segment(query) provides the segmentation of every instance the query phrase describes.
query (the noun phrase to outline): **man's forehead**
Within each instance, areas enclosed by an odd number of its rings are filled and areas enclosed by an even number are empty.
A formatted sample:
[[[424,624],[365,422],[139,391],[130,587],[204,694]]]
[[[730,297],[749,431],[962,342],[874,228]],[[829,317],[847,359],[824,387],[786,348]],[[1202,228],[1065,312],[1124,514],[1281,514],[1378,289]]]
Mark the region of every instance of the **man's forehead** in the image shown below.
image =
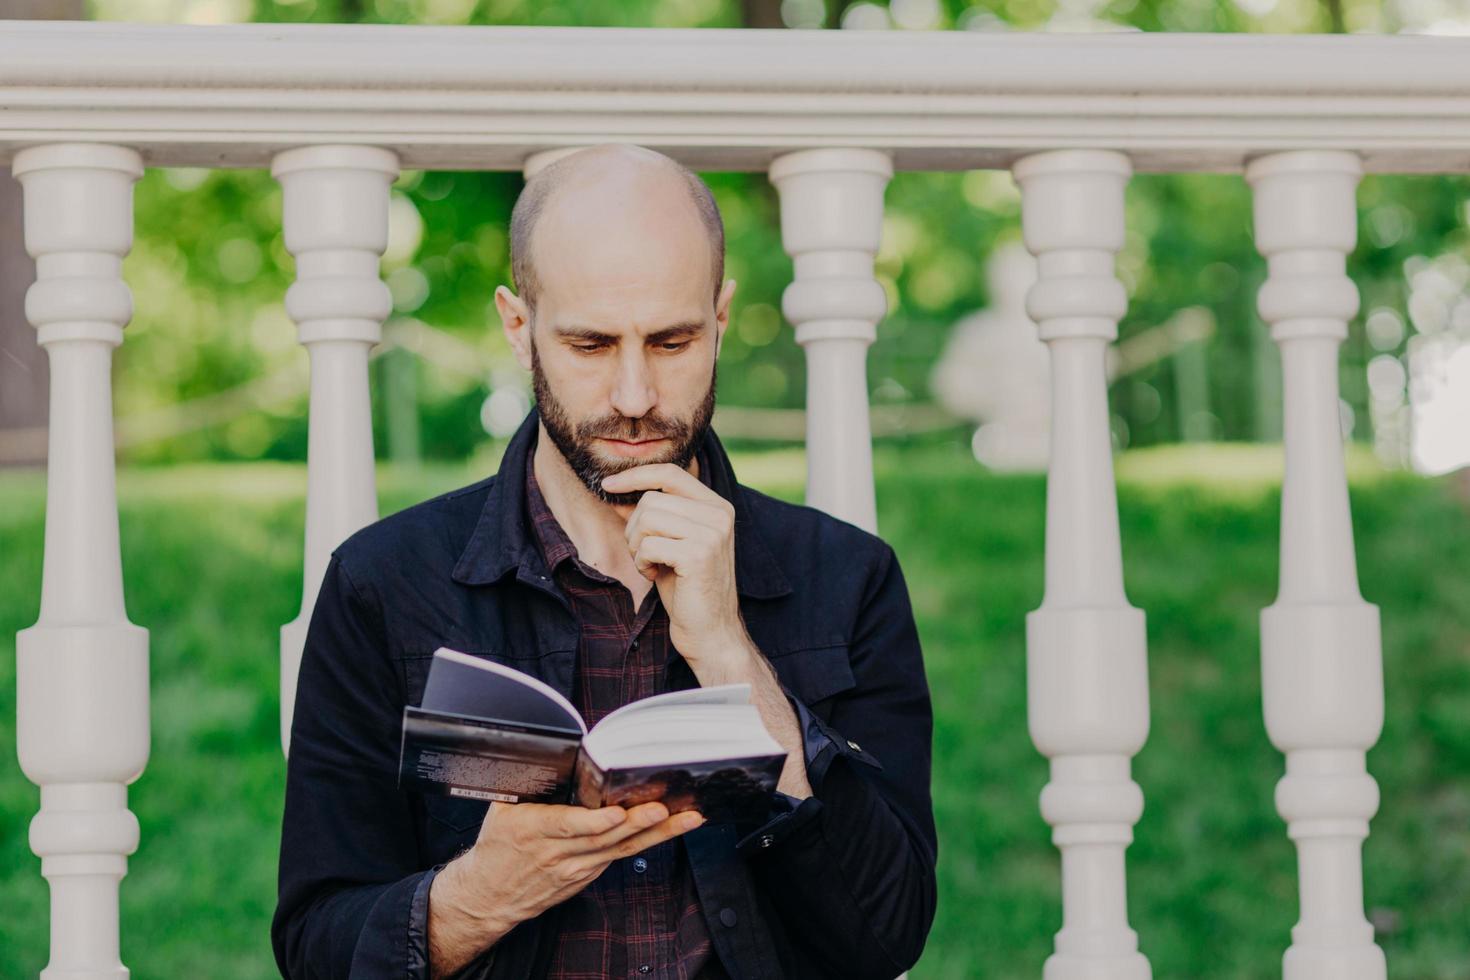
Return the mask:
[[[587,228],[601,228],[604,234],[613,233],[620,228],[635,228],[640,235],[657,228],[673,229],[693,223],[695,231],[700,224],[697,207],[687,184],[675,174],[668,172],[644,173],[634,175],[606,173],[584,175],[581,179],[563,181],[547,197],[537,228],[572,237],[582,237]]]
[[[644,214],[624,220],[608,222],[590,219],[537,229],[535,258],[542,267],[554,268],[571,283],[612,287],[625,278],[673,281],[696,268],[707,267],[710,254],[709,237],[699,222],[676,219],[661,221]]]
[[[602,264],[645,261],[659,267],[688,260],[703,261],[699,256],[708,253],[709,236],[688,188],[678,183],[641,183],[634,186],[611,180],[603,185],[593,183],[574,189],[559,189],[551,196],[537,224],[535,238],[538,263],[551,264],[561,257],[578,262],[592,257]]]
[[[646,333],[689,321],[702,321],[713,316],[709,262],[705,261],[681,261],[670,255],[668,261],[661,261],[657,250],[634,255],[587,257],[585,261],[575,261],[573,255],[561,255],[541,268],[541,285],[538,306],[545,323],[555,327],[577,326],[619,331],[636,330]]]

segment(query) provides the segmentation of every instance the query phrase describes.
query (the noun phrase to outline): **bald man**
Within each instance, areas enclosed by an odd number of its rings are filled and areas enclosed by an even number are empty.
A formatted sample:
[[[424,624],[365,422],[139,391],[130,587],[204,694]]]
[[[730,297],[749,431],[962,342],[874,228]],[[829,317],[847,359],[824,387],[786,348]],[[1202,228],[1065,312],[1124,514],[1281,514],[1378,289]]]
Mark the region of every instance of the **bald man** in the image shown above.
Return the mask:
[[[512,290],[499,286],[494,297],[507,341],[532,379],[538,405],[509,442],[497,474],[394,514],[352,535],[332,553],[306,637],[291,736],[273,947],[283,976],[499,980],[651,977],[669,980],[891,979],[918,960],[934,915],[936,843],[929,786],[933,715],[905,580],[891,548],[876,536],[813,509],[781,502],[740,485],[711,426],[718,356],[736,283],[724,279],[724,226],[707,185],[679,163],[644,147],[610,144],[570,153],[529,178],[511,216]],[[421,701],[431,654],[442,645],[512,666],[562,691],[591,725],[622,704],[671,690],[747,682],[765,725],[788,755],[763,821],[712,821],[653,802],[627,808],[480,801],[403,791],[396,787],[402,708]]]

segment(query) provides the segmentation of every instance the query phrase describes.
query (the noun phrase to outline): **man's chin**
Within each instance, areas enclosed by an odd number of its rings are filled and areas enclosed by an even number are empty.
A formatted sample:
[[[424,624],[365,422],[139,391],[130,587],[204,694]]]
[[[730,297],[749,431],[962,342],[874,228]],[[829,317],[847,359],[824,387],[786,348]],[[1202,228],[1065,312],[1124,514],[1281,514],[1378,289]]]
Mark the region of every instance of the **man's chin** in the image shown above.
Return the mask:
[[[643,466],[667,463],[679,465],[678,451],[668,451],[654,454],[646,458],[631,458],[607,452],[589,445],[588,451],[591,458],[597,462],[596,473],[592,478],[596,486],[589,485],[589,489],[604,502],[617,506],[635,506],[645,491],[635,491],[623,493],[611,493],[600,489],[602,480],[617,473]]]
[[[609,469],[601,471],[591,478],[592,482],[588,484],[588,489],[603,502],[611,505],[630,507],[637,504],[645,491],[640,490],[631,492],[613,493],[602,489],[601,482],[605,478],[630,467],[621,467],[616,470]]]
[[[589,448],[591,457],[596,460],[604,477],[641,466],[670,463],[678,464],[678,450],[667,450],[651,454],[645,457],[632,457],[615,453],[594,446]]]
[[[637,505],[646,491],[637,491],[626,493],[610,493],[603,491],[595,491],[595,495],[605,503],[616,508],[633,508]]]

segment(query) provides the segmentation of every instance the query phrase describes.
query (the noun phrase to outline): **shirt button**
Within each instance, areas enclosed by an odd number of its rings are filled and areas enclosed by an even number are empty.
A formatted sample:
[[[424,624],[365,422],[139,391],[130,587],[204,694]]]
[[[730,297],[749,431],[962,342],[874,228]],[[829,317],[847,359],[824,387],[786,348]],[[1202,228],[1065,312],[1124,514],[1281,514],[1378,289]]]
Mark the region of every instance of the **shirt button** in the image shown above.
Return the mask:
[[[633,867],[635,872],[641,874],[647,870],[648,864],[646,859],[642,857],[636,857],[633,862]]]
[[[732,908],[725,908],[720,911],[719,916],[721,923],[727,927],[735,927],[737,920],[737,914]]]
[[[848,746],[855,751],[861,751],[859,744],[851,740],[847,740]]]
[[[773,836],[768,833],[766,834],[762,834],[758,839],[758,846],[762,848],[770,847],[773,843]]]
[[[641,974],[647,974],[651,972],[651,967],[646,964],[639,966],[638,971]]]

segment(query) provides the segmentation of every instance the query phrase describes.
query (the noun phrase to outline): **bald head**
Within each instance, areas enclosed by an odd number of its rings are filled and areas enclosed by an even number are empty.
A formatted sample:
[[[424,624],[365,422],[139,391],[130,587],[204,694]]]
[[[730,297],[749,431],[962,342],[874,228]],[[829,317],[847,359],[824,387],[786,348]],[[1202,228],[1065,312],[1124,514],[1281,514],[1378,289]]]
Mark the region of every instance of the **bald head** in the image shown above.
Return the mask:
[[[517,293],[532,312],[543,289],[560,265],[548,256],[576,256],[590,236],[619,249],[657,261],[658,245],[677,250],[696,237],[709,249],[710,300],[717,303],[724,275],[724,232],[722,220],[710,189],[697,174],[665,155],[637,145],[609,143],[590,147],[555,160],[528,179],[512,211],[510,234],[512,275]]]

